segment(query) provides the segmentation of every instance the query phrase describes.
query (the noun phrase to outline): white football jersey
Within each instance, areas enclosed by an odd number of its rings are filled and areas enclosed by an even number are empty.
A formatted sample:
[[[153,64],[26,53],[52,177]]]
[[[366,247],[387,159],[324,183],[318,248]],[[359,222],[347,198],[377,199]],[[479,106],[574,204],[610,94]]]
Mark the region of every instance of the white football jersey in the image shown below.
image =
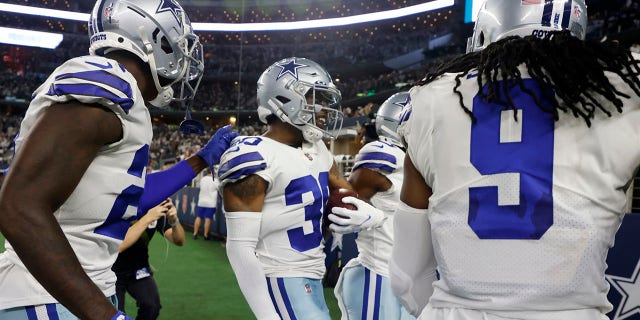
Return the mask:
[[[503,312],[529,311],[546,314],[539,319],[599,319],[612,308],[607,299],[609,286],[604,277],[606,266],[605,259],[625,211],[626,199],[625,193],[640,163],[640,98],[616,75],[608,74],[613,85],[631,98],[621,98],[624,104],[623,113],[613,111],[611,118],[597,110],[590,128],[570,113],[560,112],[558,122],[535,105],[530,96],[521,92],[517,86],[510,93],[518,109],[516,122],[513,111],[501,111],[503,107],[477,99],[477,74],[471,74],[462,79],[460,89],[466,106],[472,110],[477,120],[474,126],[459,104],[459,97],[451,90],[455,85],[455,74],[447,74],[429,84],[411,89],[412,113],[408,123],[408,156],[433,191],[428,212],[440,279],[434,283],[435,290],[430,300],[430,306],[488,310]],[[527,78],[526,70],[521,68],[525,85],[538,94],[541,90],[534,81]],[[584,312],[579,318],[568,316],[566,312]],[[520,314],[517,318],[534,318]]]
[[[200,187],[197,206],[201,207],[210,208],[216,208],[217,204],[218,191],[218,187],[219,183],[217,179],[213,180],[215,179],[211,176],[207,175],[202,177],[200,181]]]
[[[21,124],[19,135],[16,140],[16,151],[18,151],[45,109],[53,104],[76,100],[86,104],[99,104],[115,113],[122,122],[123,137],[120,141],[103,147],[86,171],[71,195],[54,214],[85,271],[107,297],[115,294],[115,275],[110,269],[116,259],[119,246],[130,224],[125,219],[136,217],[138,201],[143,191],[148,159],[148,150],[152,137],[152,132],[150,116],[134,77],[116,61],[99,56],[84,56],[69,60],[54,71],[44,84],[35,91],[32,101]],[[9,242],[5,242],[6,251],[0,255],[0,309],[56,302],[25,268]]]
[[[230,148],[222,157],[218,173],[222,189],[226,183],[239,180],[253,174],[257,175],[266,181],[268,185],[263,207],[259,239],[256,249],[256,254],[264,270],[267,277],[305,277],[319,279],[325,274],[325,264],[324,243],[321,231],[321,221],[328,197],[328,176],[333,163],[333,157],[321,140],[315,143],[304,143],[302,148],[295,148],[266,137],[250,136],[243,136],[235,139]]]
[[[403,150],[397,146],[381,141],[373,141],[362,147],[356,156],[352,171],[362,168],[373,170],[385,176],[392,184],[391,188],[382,192],[378,192],[370,199],[372,205],[383,211],[387,219],[383,225],[377,228],[360,231],[356,240],[359,254],[358,258],[363,265],[381,275],[389,276],[388,264],[393,244],[393,214],[398,205],[404,172],[404,160],[405,154]]]

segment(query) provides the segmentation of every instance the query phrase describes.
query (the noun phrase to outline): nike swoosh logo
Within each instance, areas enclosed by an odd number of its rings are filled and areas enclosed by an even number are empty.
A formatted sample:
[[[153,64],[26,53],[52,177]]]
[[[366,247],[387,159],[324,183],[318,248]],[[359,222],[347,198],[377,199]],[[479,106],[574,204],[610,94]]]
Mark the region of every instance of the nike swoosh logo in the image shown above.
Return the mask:
[[[366,220],[365,220],[361,223],[358,225],[361,226],[365,223],[371,219],[371,216],[369,215]]]
[[[385,147],[382,145],[372,145],[375,147],[381,148],[381,149]]]
[[[105,65],[104,65],[97,63],[88,61],[84,61],[88,64],[98,67],[102,69],[110,69],[112,68],[112,64],[109,62]]]

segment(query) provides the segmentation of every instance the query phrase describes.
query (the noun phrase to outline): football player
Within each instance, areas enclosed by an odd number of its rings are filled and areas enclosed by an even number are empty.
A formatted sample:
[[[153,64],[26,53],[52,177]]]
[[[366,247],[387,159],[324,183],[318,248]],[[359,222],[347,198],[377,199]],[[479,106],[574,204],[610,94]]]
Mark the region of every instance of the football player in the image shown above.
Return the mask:
[[[375,129],[378,139],[363,146],[356,156],[354,165],[348,180],[361,199],[366,201],[384,212],[386,220],[380,227],[365,230],[345,224],[336,215],[330,215],[330,219],[337,224],[332,228],[336,233],[359,232],[356,241],[359,255],[344,266],[334,290],[344,320],[351,319],[416,319],[405,310],[392,292],[389,282],[389,262],[393,240],[393,214],[399,202],[403,176],[403,168],[405,153],[403,144],[397,131],[404,108],[409,102],[409,92],[399,92],[388,98],[379,108],[375,117]]]
[[[341,94],[324,68],[312,60],[292,57],[281,60],[268,67],[259,78],[257,92],[259,119],[270,126],[263,136],[241,136],[234,140],[230,149],[223,155],[218,172],[223,197],[227,226],[227,254],[243,294],[257,319],[331,319],[326,305],[321,281],[325,272],[325,257],[321,220],[330,189],[352,188],[339,171],[322,138],[329,137],[340,129],[342,121],[340,108]],[[365,211],[372,206],[354,198],[358,207]]]
[[[410,90],[412,112],[404,134],[408,145],[400,205],[394,217],[395,239],[390,267],[392,288],[407,308],[421,319],[543,319],[586,320],[605,319],[612,306],[607,300],[608,284],[605,279],[605,259],[625,212],[627,190],[640,164],[640,151],[636,146],[640,138],[640,99],[639,58],[619,43],[585,42],[587,9],[583,0],[563,1],[539,1],[489,0],[481,7],[467,54],[438,69]],[[432,282],[437,267],[439,279]]]
[[[129,319],[115,308],[115,275],[111,270],[130,220],[161,202],[194,177],[196,173],[216,162],[233,136],[227,127],[220,130],[198,154],[151,178],[146,176],[149,146],[152,138],[152,126],[149,111],[145,104],[166,105],[173,99],[172,85],[183,87],[178,100],[192,99],[203,71],[201,46],[183,9],[174,1],[152,0],[101,0],[96,2],[89,21],[90,55],[70,59],[57,68],[34,93],[15,142],[16,154],[0,193],[0,230],[6,238],[6,251],[0,255],[0,319]]]

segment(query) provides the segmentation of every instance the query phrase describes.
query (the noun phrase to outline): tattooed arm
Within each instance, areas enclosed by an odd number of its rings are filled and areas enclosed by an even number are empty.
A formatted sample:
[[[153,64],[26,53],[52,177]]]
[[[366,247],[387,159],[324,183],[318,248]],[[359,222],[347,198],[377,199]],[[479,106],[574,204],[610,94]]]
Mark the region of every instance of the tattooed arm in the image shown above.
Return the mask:
[[[239,211],[258,212],[258,213],[262,211],[263,203],[266,195],[267,183],[264,179],[256,175],[252,175],[237,182],[225,184],[223,191],[223,199],[225,211],[230,212]]]

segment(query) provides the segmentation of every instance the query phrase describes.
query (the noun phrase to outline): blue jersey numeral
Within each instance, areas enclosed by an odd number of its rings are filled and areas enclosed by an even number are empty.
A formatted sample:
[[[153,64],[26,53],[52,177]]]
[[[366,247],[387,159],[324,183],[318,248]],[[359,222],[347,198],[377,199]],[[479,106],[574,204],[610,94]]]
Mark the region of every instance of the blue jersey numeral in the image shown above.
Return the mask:
[[[123,240],[128,228],[130,224],[128,220],[122,219],[128,207],[137,207],[140,199],[144,191],[144,188],[136,185],[131,185],[126,188],[117,196],[113,205],[108,215],[103,224],[97,227],[94,231],[95,233],[118,239]],[[149,146],[145,145],[138,150],[135,155],[131,165],[127,173],[140,178],[144,172],[144,168],[148,162],[148,152]]]
[[[328,172],[321,172],[317,179],[310,175],[292,180],[285,189],[286,206],[297,205],[303,203],[303,194],[310,192],[313,196],[314,201],[310,204],[304,207],[305,211],[305,221],[311,221],[313,228],[313,232],[306,235],[302,227],[293,228],[287,231],[288,237],[292,248],[298,251],[303,252],[317,247],[321,244],[322,238],[320,223],[325,204],[326,204],[328,192]]]
[[[507,192],[507,180],[497,176],[496,186],[469,187],[469,209],[468,224],[480,239],[540,239],[553,223],[553,200],[552,189],[554,146],[554,123],[552,115],[543,111],[535,104],[530,96],[524,93],[516,86],[511,92],[514,103],[522,113],[518,120],[521,124],[521,139],[516,142],[500,142],[501,111],[501,106],[489,103],[475,96],[473,103],[473,113],[478,122],[472,126],[471,137],[471,163],[484,176],[511,173],[517,177],[509,187],[518,189],[514,191],[519,195],[519,202],[515,205],[498,205],[498,194]],[[525,80],[525,85],[540,97],[540,87],[532,80]],[[553,106],[546,105],[550,110]]]

